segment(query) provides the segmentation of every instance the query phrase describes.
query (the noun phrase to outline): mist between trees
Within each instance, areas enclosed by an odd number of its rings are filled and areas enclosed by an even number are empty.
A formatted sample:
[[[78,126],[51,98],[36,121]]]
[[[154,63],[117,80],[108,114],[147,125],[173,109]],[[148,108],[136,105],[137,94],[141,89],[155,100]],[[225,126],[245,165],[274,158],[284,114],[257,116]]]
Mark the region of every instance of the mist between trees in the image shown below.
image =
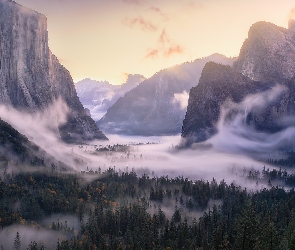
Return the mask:
[[[235,173],[247,182],[257,186],[264,185],[268,187],[261,190],[251,190],[234,183],[227,183],[223,180],[217,182],[214,178],[210,180],[191,180],[181,176],[174,178],[144,174],[139,176],[132,170],[128,172],[116,171],[112,167],[100,173],[66,174],[53,170],[41,172],[12,174],[6,172],[0,183],[1,193],[0,208],[1,220],[0,241],[3,249],[52,249],[198,249],[255,249],[292,249],[295,235],[294,230],[295,220],[294,213],[295,193],[293,188],[295,184],[295,174],[288,174],[286,170],[270,170],[265,168],[261,171],[246,168]],[[96,180],[90,182],[84,179],[84,175],[97,175]]]

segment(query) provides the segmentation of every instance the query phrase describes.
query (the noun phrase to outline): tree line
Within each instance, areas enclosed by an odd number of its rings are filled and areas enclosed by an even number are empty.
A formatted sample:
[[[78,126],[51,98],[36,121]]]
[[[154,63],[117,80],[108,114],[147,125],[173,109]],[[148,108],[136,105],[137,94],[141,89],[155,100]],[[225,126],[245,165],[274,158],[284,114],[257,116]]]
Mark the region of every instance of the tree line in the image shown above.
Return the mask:
[[[55,214],[64,214],[77,216],[80,226],[78,234],[64,224],[53,222],[47,229],[59,232],[67,232],[67,240],[56,240],[56,249],[209,249],[295,249],[295,174],[288,174],[286,170],[278,169],[269,170],[264,168],[261,172],[251,169],[244,170],[244,178],[248,181],[258,184],[264,183],[267,187],[256,191],[245,188],[234,183],[227,183],[223,180],[218,183],[214,178],[210,181],[204,180],[192,180],[180,176],[175,178],[151,176],[145,174],[138,176],[134,171],[128,172],[115,171],[115,168],[108,168],[90,182],[85,179],[83,174],[66,174],[55,171],[11,174],[6,172],[0,180],[0,227],[3,231],[7,226],[17,224],[25,225],[38,224],[42,219]],[[19,233],[15,238],[14,247],[20,249],[46,249],[46,245],[33,239],[30,245],[24,247]],[[279,187],[274,183],[280,183]]]

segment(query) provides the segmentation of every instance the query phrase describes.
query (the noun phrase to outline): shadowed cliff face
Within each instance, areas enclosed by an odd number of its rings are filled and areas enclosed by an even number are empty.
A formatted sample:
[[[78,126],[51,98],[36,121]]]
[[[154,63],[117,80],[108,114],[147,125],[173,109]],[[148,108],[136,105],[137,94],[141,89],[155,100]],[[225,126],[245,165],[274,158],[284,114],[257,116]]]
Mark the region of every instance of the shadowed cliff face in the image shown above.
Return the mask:
[[[234,59],[228,58],[219,54],[215,54],[210,56],[162,70],[143,82],[133,89],[128,92],[122,97],[111,107],[108,110],[104,117],[96,123],[104,130],[113,133],[140,135],[168,135],[177,134],[181,132],[182,123],[186,110],[189,90],[198,84],[199,77],[205,64],[210,61],[215,61],[226,64],[232,64]]]
[[[192,88],[190,92],[187,112],[183,123],[182,134],[183,137],[190,137],[194,141],[204,141],[217,132],[215,125],[219,118],[221,105],[228,100],[229,101],[238,102],[242,101],[243,97],[249,94],[257,92],[265,87],[261,83],[253,81],[232,69],[233,68],[211,62],[206,64],[203,70],[198,86]]]
[[[28,138],[21,134],[6,122],[0,119],[0,166],[7,170],[12,167],[14,168],[14,171],[25,170],[24,166],[50,167],[52,164],[59,165],[63,169],[70,169],[70,167],[61,162],[57,160],[51,155],[35,144],[28,139]]]
[[[35,112],[46,107],[59,98],[65,101],[69,107],[68,122],[60,127],[60,136],[64,141],[71,142],[96,139],[106,139],[102,132],[98,129],[94,122],[85,112],[77,96],[72,79],[68,71],[61,65],[56,57],[49,51],[46,17],[38,13],[21,6],[10,0],[0,0],[0,90],[0,103],[11,106],[20,110],[31,112]]]
[[[295,109],[294,97],[295,81],[294,83],[295,67],[295,49],[294,28],[286,29],[264,22],[260,22],[253,25],[250,29],[249,36],[244,43],[239,56],[232,68],[212,63],[208,63],[204,68],[198,86],[191,89],[189,99],[188,109],[183,123],[182,132],[182,137],[187,138],[189,143],[203,141],[209,138],[218,132],[216,124],[220,118],[221,110],[229,102],[240,103],[250,94],[257,94],[256,99],[264,98],[258,94],[277,87],[282,90],[281,94],[275,97],[275,101],[269,102],[265,102],[263,106],[256,107],[250,110],[243,106],[245,115],[245,122],[250,128],[265,132],[274,133],[282,130],[293,124]],[[231,112],[227,112],[229,119],[234,117],[238,111],[232,109]]]

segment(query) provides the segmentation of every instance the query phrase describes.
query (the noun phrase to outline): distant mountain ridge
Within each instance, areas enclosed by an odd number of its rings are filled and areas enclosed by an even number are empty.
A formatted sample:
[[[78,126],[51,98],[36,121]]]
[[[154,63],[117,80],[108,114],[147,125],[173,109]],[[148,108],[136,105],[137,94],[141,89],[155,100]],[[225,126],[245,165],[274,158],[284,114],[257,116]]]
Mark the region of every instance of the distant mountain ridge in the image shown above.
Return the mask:
[[[117,101],[120,97],[124,96],[124,94],[132,89],[145,80],[144,76],[137,74],[129,74],[126,82],[121,85],[113,85],[106,81],[97,81],[87,78],[83,80],[76,83],[75,85],[77,93],[83,106],[89,109],[92,117],[94,120],[98,120],[106,113],[107,109]]]
[[[186,105],[190,88],[197,85],[200,75],[205,64],[210,61],[214,61],[226,64],[232,65],[234,59],[219,54],[215,54],[208,57],[202,58],[189,63],[186,63],[162,70],[143,82],[139,85],[128,92],[109,108],[104,117],[96,123],[107,132],[114,133],[137,135],[168,135],[180,133],[186,109]]]
[[[0,72],[0,104],[11,106],[19,110],[33,113],[44,109],[54,102],[58,99],[62,99],[68,105],[69,109],[67,122],[58,128],[60,138],[65,141],[70,143],[96,139],[107,139],[103,133],[98,129],[94,122],[86,113],[77,96],[72,79],[69,72],[61,65],[56,57],[51,52],[48,46],[47,22],[46,17],[34,11],[28,9],[10,0],[0,0]]]
[[[186,138],[189,143],[203,141],[209,138],[218,132],[216,125],[221,113],[221,107],[228,101],[239,103],[250,94],[258,94],[273,90],[280,90],[276,97],[275,101],[267,101],[272,97],[257,96],[256,102],[265,102],[266,106],[250,109],[252,104],[249,102],[249,109],[245,109],[243,114],[245,123],[250,127],[259,131],[274,133],[294,125],[295,111],[295,20],[290,20],[288,30],[266,22],[260,22],[253,24],[249,31],[248,36],[241,49],[240,54],[232,67],[230,67],[209,63],[205,66],[201,76],[199,85],[191,89],[189,97],[189,102],[182,129],[182,137]],[[228,120],[235,116],[234,110],[229,115]]]

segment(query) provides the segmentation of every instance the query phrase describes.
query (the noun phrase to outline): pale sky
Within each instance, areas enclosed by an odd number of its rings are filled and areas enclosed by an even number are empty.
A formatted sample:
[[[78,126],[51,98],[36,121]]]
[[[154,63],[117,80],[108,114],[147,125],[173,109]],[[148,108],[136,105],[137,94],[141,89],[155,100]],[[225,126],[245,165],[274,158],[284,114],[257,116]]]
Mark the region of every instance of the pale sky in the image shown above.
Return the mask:
[[[98,80],[106,80],[113,84],[122,84],[126,79],[126,74],[141,74],[148,78],[160,70],[183,62],[190,61],[216,53],[220,53],[230,57],[237,56],[250,27],[254,23],[258,21],[267,21],[287,28],[289,16],[295,15],[295,0],[290,0],[14,0],[17,2],[47,16],[49,36],[49,45],[52,52],[58,57],[60,61],[70,72],[75,82],[87,78]]]

